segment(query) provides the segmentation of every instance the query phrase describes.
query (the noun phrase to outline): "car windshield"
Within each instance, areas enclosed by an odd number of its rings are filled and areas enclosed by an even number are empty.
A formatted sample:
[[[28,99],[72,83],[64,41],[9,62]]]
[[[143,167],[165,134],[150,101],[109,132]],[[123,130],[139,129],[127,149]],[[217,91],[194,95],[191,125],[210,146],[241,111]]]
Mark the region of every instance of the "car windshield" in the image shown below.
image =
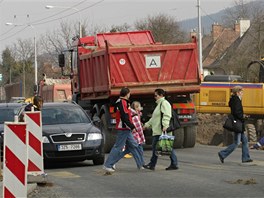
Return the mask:
[[[14,108],[8,107],[6,108],[0,108],[0,124],[2,124],[7,121],[14,121],[14,117],[17,113],[19,108],[17,107],[12,107]]]
[[[42,110],[42,121],[43,125],[44,125],[66,124],[83,123],[89,123],[91,122],[87,115],[86,115],[82,109],[78,107],[61,106],[53,107],[44,107]]]

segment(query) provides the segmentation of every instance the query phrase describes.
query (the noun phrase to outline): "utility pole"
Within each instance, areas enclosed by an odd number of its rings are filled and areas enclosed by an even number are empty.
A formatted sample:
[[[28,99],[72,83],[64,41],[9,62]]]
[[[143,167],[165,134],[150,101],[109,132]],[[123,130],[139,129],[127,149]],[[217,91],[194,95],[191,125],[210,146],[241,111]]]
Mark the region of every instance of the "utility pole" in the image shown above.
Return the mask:
[[[0,99],[2,103],[2,94],[3,96],[2,87],[2,82],[3,76],[1,72],[0,75],[0,86],[1,84],[0,89]]]
[[[198,39],[199,55],[199,61],[200,73],[203,79],[203,72],[202,57],[202,40],[201,25],[201,21],[200,6],[200,0],[197,0],[198,16]]]

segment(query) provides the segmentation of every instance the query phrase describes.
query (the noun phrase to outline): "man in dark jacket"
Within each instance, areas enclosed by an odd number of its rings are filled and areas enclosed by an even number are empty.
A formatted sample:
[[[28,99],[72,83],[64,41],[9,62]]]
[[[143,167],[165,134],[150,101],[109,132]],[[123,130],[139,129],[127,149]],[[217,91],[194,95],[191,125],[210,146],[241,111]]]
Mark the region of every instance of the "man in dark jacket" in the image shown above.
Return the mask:
[[[242,102],[243,90],[241,86],[234,86],[232,90],[232,95],[229,102],[229,106],[231,109],[231,113],[233,116],[235,120],[240,120],[243,124],[243,132],[241,133],[234,133],[234,142],[225,149],[219,152],[218,155],[221,162],[224,163],[224,159],[230,155],[239,145],[241,140],[242,144],[242,163],[246,163],[254,161],[249,157],[248,141],[246,136],[244,133],[245,128],[244,123],[244,116]]]
[[[113,147],[110,152],[108,157],[103,167],[103,169],[107,171],[108,172],[113,172],[116,170],[112,167],[124,156],[122,151],[124,147],[131,152],[136,162],[138,169],[144,169],[143,166],[143,159],[140,148],[137,143],[134,139],[131,131],[136,130],[135,127],[132,122],[131,112],[130,111],[129,104],[130,90],[127,88],[122,88],[120,92],[120,97],[116,102],[115,108],[116,112],[116,128],[117,134],[116,141]]]

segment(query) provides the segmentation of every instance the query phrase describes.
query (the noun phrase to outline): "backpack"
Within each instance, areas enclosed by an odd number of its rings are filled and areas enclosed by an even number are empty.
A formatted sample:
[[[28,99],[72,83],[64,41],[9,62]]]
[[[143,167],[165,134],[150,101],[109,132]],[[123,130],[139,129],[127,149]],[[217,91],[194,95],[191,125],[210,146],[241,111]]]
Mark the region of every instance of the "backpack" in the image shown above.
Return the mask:
[[[172,115],[172,116],[170,120],[169,127],[167,128],[167,132],[173,132],[175,130],[180,128],[181,126],[180,119],[179,121],[178,115],[174,109],[172,108],[171,107]],[[162,122],[163,114],[161,111],[161,127],[163,130]],[[161,109],[162,103],[161,101],[160,109]]]

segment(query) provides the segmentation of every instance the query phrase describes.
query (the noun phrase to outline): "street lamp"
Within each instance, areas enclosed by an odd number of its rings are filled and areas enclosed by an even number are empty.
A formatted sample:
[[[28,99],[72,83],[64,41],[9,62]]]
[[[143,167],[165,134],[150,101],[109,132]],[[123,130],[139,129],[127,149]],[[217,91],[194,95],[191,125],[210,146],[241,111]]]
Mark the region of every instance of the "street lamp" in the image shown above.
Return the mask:
[[[38,82],[37,77],[37,47],[36,36],[36,32],[35,27],[31,24],[16,24],[8,22],[7,21],[6,25],[11,26],[26,26],[31,27],[34,31],[34,61],[35,77],[35,87],[33,87],[37,89]],[[25,73],[24,68],[25,70],[24,66],[25,67],[23,63],[24,80],[23,78],[24,83],[23,81],[24,85],[24,97],[25,95]],[[36,92],[39,90],[35,90]]]
[[[81,19],[80,10],[74,7],[70,7],[58,6],[46,5],[45,8],[47,9],[58,8],[67,9],[71,9],[77,11],[77,12],[79,16],[79,34],[80,38],[82,38],[82,34]]]

